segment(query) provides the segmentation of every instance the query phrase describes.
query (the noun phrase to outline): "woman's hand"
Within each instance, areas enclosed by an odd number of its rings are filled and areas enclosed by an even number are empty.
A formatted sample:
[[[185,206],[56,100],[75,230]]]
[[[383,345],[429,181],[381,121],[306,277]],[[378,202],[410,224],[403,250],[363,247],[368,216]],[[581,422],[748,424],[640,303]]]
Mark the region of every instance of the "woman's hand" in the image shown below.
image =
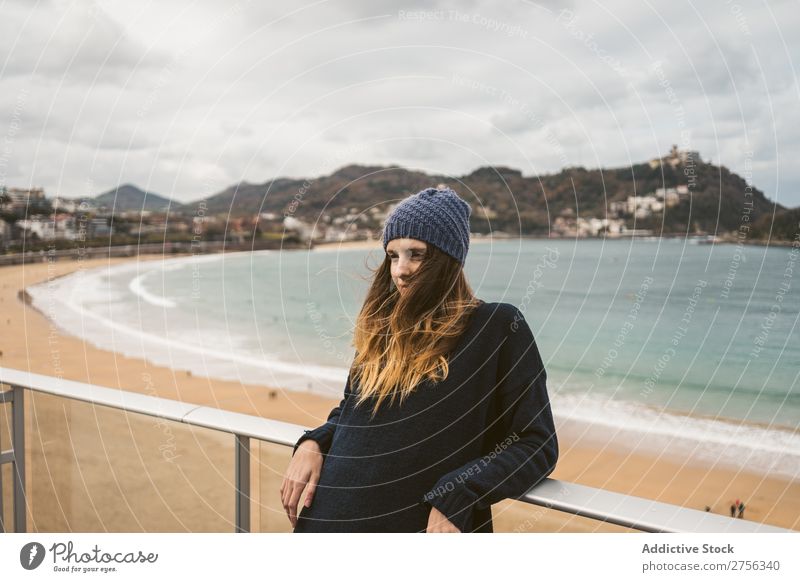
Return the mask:
[[[309,439],[302,442],[298,447],[288,466],[280,491],[282,503],[293,528],[297,526],[297,507],[304,489],[306,489],[306,494],[304,506],[309,507],[312,502],[323,464],[323,457],[319,445],[316,441]]]
[[[461,533],[459,529],[454,524],[448,520],[446,516],[434,507],[432,507],[427,526],[426,533]]]

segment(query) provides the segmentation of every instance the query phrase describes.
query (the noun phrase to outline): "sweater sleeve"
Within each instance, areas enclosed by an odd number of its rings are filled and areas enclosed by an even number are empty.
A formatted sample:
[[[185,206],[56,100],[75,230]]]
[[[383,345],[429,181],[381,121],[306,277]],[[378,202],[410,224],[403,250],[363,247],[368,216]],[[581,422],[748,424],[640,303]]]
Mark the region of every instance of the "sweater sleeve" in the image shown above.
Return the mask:
[[[331,411],[325,423],[317,428],[310,430],[306,430],[294,446],[292,456],[294,456],[299,445],[306,440],[310,439],[316,441],[319,445],[322,453],[327,454],[330,449],[336,427],[343,408],[347,399],[351,396],[351,375],[348,374],[343,397],[338,406]]]
[[[520,498],[554,470],[558,456],[558,445],[546,385],[546,372],[532,333],[522,313],[511,305],[513,316],[506,323],[508,333],[499,350],[497,380],[494,397],[498,416],[488,421],[487,433],[506,435],[497,443],[487,443],[486,449],[495,447],[482,457],[475,459],[443,476],[424,496],[422,503],[438,508],[461,532],[472,531],[473,509],[484,509],[505,498]]]

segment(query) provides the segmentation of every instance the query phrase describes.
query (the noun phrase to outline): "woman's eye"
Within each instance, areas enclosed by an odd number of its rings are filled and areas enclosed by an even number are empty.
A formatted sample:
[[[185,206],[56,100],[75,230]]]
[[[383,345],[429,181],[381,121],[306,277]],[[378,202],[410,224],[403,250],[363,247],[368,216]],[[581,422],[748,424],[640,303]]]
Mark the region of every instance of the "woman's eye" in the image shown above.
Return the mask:
[[[420,253],[414,252],[410,254],[410,258],[414,260],[420,260],[424,258],[425,257],[425,253]],[[398,260],[399,256],[395,254],[387,254],[388,257],[392,260]]]

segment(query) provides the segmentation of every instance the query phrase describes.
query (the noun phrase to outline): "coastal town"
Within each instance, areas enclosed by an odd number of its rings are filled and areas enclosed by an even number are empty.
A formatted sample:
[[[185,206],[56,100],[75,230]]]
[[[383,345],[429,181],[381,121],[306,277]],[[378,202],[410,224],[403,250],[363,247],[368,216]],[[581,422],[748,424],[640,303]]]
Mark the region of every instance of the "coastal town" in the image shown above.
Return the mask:
[[[192,204],[172,206],[167,199],[162,208],[118,208],[115,199],[111,205],[92,198],[74,199],[57,194],[49,197],[43,188],[1,187],[0,192],[0,246],[5,254],[47,248],[68,248],[73,241],[92,241],[109,246],[155,243],[180,243],[223,242],[243,244],[264,241],[311,244],[374,239],[379,236],[379,226],[393,208],[393,204],[375,205],[364,211],[356,207],[328,211],[312,217],[299,215],[291,211],[280,212],[268,211],[242,215],[208,212],[205,200]],[[503,228],[473,229],[475,236],[489,235],[499,238],[526,235],[566,238],[652,236],[654,231],[636,224],[657,217],[688,200],[691,193],[688,183],[671,187],[660,187],[646,193],[632,192],[624,199],[609,201],[601,213],[579,215],[573,207],[566,207],[557,212],[541,232],[510,232]],[[653,169],[661,165],[674,168],[700,156],[695,152],[686,152],[674,147],[668,155],[648,162]],[[487,204],[473,206],[473,222],[489,225],[498,218],[498,210]],[[704,232],[694,231],[694,235],[705,236]]]
[[[344,216],[323,215],[318,223],[314,224],[292,216],[283,217],[275,213],[265,212],[249,218],[229,218],[214,216],[187,216],[185,212],[171,213],[146,210],[114,212],[106,208],[97,206],[90,200],[47,199],[42,188],[9,188],[1,192],[8,198],[0,206],[4,216],[0,221],[0,242],[6,252],[26,242],[85,240],[89,239],[130,238],[126,243],[141,241],[179,241],[193,234],[204,233],[208,240],[226,240],[242,242],[257,237],[274,238],[282,232],[294,235],[302,241],[323,242],[354,240],[368,240],[375,235],[369,224],[383,219],[394,206],[388,205],[386,209],[372,208],[366,216],[354,208]],[[631,228],[633,220],[657,215],[689,195],[687,186],[662,188],[642,196],[630,195],[627,200],[609,203],[608,216],[575,216],[573,209],[567,209],[554,219],[551,237],[609,237],[653,234],[651,230]],[[495,214],[491,208],[481,207],[474,211],[490,220]],[[511,236],[501,231],[494,231],[493,236]]]

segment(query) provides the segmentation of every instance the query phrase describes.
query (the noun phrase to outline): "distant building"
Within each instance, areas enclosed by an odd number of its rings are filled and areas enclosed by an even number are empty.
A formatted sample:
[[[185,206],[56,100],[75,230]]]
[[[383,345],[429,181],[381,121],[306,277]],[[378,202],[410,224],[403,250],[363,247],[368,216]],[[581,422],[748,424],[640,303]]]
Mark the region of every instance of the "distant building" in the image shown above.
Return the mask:
[[[283,224],[285,229],[297,232],[298,236],[303,240],[310,240],[313,235],[313,227],[310,225],[298,219],[291,216],[284,218]]]
[[[56,214],[53,219],[55,239],[64,240],[77,240],[77,235],[76,221],[75,217],[69,214]]]
[[[622,215],[626,215],[628,212],[628,200],[624,200],[622,201],[614,201],[609,204],[609,214],[618,217]]]
[[[338,228],[330,227],[325,231],[324,241],[331,242],[339,242],[356,239],[356,229],[344,230]]]
[[[645,218],[655,212],[659,212],[663,211],[664,205],[663,201],[658,200],[656,196],[652,195],[648,195],[644,196],[629,196],[627,200],[627,213],[638,218]]]
[[[14,211],[24,210],[32,203],[43,202],[45,199],[44,190],[40,188],[24,189],[18,188],[10,188],[3,190],[9,199],[8,203],[3,205],[4,209]]]
[[[617,236],[623,233],[625,229],[625,223],[623,219],[589,217],[589,218],[578,217],[577,219],[563,216],[559,216],[554,219],[552,232],[558,236],[571,237],[577,237],[600,236],[604,235]]]
[[[379,213],[370,213],[370,216],[364,213],[350,213],[334,218],[330,222],[334,225],[339,226],[354,223],[359,221],[364,222],[368,222],[371,216],[374,220],[378,220],[377,216],[383,216]]]
[[[626,200],[620,201],[614,201],[609,204],[609,214],[616,217],[629,216],[633,215],[639,218],[644,218],[654,213],[661,212],[666,208],[677,206],[683,198],[689,193],[689,189],[687,185],[680,185],[673,188],[657,188],[653,193],[643,196],[628,196]]]
[[[654,158],[649,163],[650,167],[654,169],[662,165],[668,165],[672,167],[677,167],[678,165],[693,164],[699,163],[702,161],[698,151],[679,150],[677,145],[673,145],[668,155],[661,158]]]
[[[666,207],[671,207],[679,204],[681,195],[688,193],[688,187],[684,185],[673,188],[657,188],[654,194],[657,199],[663,201]]]
[[[27,233],[34,234],[41,240],[51,241],[52,240],[75,240],[77,236],[74,217],[67,214],[59,214],[48,218],[38,217],[16,221],[15,225],[20,229]]]
[[[84,199],[79,202],[79,210],[84,213],[95,212],[97,211],[97,206],[94,200],[88,199]]]
[[[625,236],[629,236],[633,237],[638,236],[652,236],[653,234],[652,229],[632,229],[624,228],[621,234]]]
[[[578,218],[576,222],[578,236],[597,236],[604,233],[613,234],[620,234],[624,227],[624,221],[620,219],[613,219],[592,217],[587,219],[582,218]]]
[[[56,237],[55,225],[53,221],[41,219],[42,218],[34,218],[30,219],[19,220],[14,224],[21,230],[25,231],[26,236],[34,235],[41,240],[54,240]]]
[[[6,245],[11,239],[12,237],[12,225],[0,218],[0,244]]]
[[[154,213],[149,210],[128,210],[117,213],[117,217],[127,220],[141,220],[149,217]]]
[[[88,238],[109,237],[113,232],[113,227],[109,225],[107,218],[92,218],[87,225],[87,234]]]
[[[55,197],[57,198],[52,199],[51,203],[54,211],[57,212],[61,211],[62,212],[74,213],[78,209],[79,201],[59,197]]]
[[[37,238],[44,240],[50,240],[54,238],[52,226],[50,222],[42,220],[38,218],[17,220],[14,225],[25,232],[27,237],[31,234],[36,235]]]

